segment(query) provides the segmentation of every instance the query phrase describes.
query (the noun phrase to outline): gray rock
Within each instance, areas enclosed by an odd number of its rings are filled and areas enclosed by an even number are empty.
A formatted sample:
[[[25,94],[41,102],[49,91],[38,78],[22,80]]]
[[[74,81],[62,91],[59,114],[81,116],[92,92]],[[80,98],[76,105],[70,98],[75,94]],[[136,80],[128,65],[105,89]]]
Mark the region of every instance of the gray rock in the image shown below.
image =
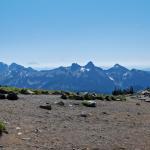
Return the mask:
[[[19,98],[16,93],[10,93],[7,95],[7,99],[10,100],[18,100]]]
[[[63,99],[67,99],[67,95],[66,94],[62,94],[61,97]]]
[[[90,114],[85,112],[82,112],[80,115],[80,116],[85,118],[89,116],[90,116]]]
[[[51,110],[52,109],[50,104],[46,104],[48,105],[40,105],[40,108],[48,110]]]
[[[60,106],[64,106],[66,104],[62,101],[57,102],[55,103]]]
[[[96,102],[94,101],[88,101],[86,100],[82,102],[83,105],[87,107],[96,107]]]
[[[146,99],[145,102],[150,102],[150,99]]]
[[[6,99],[6,98],[5,94],[0,94],[0,99]]]

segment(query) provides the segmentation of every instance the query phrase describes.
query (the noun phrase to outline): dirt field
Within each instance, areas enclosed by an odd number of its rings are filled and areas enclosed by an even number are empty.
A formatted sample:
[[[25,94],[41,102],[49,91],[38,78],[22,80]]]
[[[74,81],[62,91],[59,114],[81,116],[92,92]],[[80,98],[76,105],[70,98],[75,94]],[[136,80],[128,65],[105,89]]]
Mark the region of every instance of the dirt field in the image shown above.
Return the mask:
[[[0,149],[5,150],[150,150],[150,103],[142,101],[138,101],[130,98],[125,102],[115,102],[97,101],[97,108],[89,108],[81,105],[81,101],[63,100],[66,106],[59,106],[54,103],[62,100],[57,96],[48,96],[44,95],[36,96],[27,96],[19,95],[20,99],[17,101],[0,100],[0,120],[4,121],[8,130],[9,134],[4,134],[0,139]],[[46,103],[50,103],[52,107],[52,110],[47,110],[39,108],[39,106]]]

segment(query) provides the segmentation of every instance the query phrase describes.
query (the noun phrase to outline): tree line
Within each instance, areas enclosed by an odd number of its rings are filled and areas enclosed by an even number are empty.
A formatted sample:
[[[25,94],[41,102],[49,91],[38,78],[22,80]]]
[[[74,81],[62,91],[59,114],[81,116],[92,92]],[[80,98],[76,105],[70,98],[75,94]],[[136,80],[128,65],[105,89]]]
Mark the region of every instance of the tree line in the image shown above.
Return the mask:
[[[112,95],[123,95],[130,94],[134,94],[134,90],[132,86],[126,89],[116,88],[115,88],[113,92],[112,91]]]

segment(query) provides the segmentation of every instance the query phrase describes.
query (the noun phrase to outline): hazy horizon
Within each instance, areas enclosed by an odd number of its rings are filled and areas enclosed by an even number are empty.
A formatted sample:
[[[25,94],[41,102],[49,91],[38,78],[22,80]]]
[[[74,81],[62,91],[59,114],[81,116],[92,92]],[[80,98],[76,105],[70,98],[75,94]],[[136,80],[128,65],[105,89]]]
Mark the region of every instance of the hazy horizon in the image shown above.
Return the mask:
[[[149,59],[150,53],[150,23],[149,16],[150,12],[149,7],[150,2],[147,0],[128,0],[124,1],[116,0],[78,0],[74,1],[66,0],[57,0],[53,1],[49,0],[12,0],[14,1],[6,0],[1,0],[0,3],[0,53],[1,51],[0,60],[8,64],[14,62],[26,66],[30,66],[34,68],[42,68],[63,66],[67,66],[74,62],[76,62],[83,65],[89,61],[93,61],[98,66],[102,66],[109,67],[117,63],[127,67],[150,68],[150,63]]]

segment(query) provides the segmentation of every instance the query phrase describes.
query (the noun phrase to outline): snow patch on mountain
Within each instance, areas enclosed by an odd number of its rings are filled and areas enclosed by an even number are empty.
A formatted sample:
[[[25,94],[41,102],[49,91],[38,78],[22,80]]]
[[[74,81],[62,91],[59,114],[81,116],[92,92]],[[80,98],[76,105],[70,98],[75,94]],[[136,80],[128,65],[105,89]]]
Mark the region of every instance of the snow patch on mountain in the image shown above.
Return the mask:
[[[112,77],[108,76],[110,80],[114,81],[114,79]]]
[[[87,71],[88,73],[90,70],[90,69],[82,67],[81,67],[80,71],[83,72]]]

